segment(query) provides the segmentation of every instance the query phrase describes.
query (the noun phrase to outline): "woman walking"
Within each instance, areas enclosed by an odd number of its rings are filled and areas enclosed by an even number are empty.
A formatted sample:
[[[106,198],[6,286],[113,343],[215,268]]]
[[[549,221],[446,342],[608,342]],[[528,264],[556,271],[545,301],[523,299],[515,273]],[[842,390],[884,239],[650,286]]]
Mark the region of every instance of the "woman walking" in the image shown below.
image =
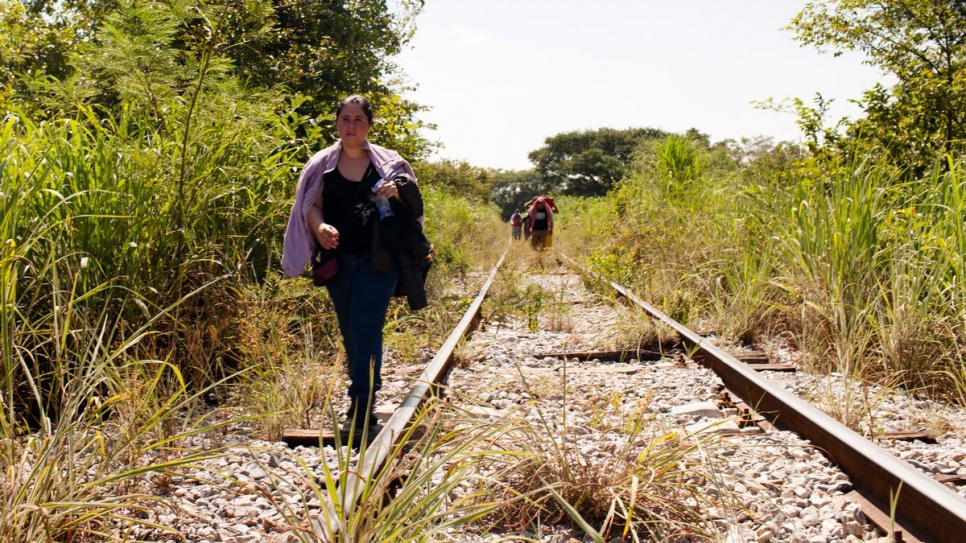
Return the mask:
[[[318,284],[324,282],[335,308],[346,356],[350,381],[348,392],[350,406],[342,431],[356,430],[374,436],[380,428],[373,412],[376,394],[381,386],[383,328],[388,307],[400,274],[400,265],[396,258],[387,257],[386,248],[380,247],[378,221],[396,211],[409,216],[421,231],[423,208],[412,167],[395,151],[370,143],[367,138],[374,121],[372,104],[365,98],[355,95],[341,100],[336,109],[336,125],[340,141],[314,155],[305,165],[299,179],[295,201],[286,231],[282,263],[285,273],[292,277],[299,276],[313,256],[321,254],[327,260],[325,278],[315,274]]]

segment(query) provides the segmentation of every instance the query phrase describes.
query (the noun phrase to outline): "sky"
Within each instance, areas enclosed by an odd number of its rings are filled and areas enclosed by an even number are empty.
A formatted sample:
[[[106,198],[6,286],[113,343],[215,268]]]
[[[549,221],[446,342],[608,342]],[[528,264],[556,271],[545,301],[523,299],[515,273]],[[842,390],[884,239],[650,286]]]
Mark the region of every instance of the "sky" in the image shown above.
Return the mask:
[[[443,146],[432,158],[464,161],[478,167],[519,170],[532,168],[527,154],[543,146],[546,138],[569,131],[650,127],[680,134],[694,127],[716,141],[767,136],[777,141],[802,141],[793,113],[756,109],[754,102],[800,98],[810,103],[817,93],[832,101],[831,117],[856,117],[860,111],[852,102],[885,77],[855,52],[837,57],[795,42],[793,32],[783,29],[807,2],[803,0],[428,0],[416,21],[416,33],[408,48],[396,60],[408,82],[416,86],[406,97],[431,109],[418,117],[438,128],[423,135]]]

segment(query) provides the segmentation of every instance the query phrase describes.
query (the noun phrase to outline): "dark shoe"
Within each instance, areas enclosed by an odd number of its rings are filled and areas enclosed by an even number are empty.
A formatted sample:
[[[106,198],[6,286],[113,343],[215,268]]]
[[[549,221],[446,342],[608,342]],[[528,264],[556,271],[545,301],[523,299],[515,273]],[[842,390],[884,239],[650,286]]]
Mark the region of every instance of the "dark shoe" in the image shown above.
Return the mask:
[[[354,439],[360,439],[364,433],[366,434],[368,441],[372,441],[382,429],[382,425],[377,421],[370,423],[367,428],[359,425],[353,425],[353,421],[350,419],[343,424],[341,431],[343,435],[348,436],[350,433],[354,435]]]
[[[364,418],[361,423],[357,420],[348,417],[340,429],[342,433],[347,434],[353,431],[358,434],[367,429],[370,436],[374,436],[382,430],[382,426],[376,418],[372,417],[368,422],[368,426],[366,429],[366,422]]]
[[[382,430],[382,426],[373,412],[362,410],[362,411],[356,409],[356,404],[352,403],[349,410],[346,415],[346,420],[341,429],[342,433],[347,435],[350,433],[360,436],[366,432],[370,441]]]

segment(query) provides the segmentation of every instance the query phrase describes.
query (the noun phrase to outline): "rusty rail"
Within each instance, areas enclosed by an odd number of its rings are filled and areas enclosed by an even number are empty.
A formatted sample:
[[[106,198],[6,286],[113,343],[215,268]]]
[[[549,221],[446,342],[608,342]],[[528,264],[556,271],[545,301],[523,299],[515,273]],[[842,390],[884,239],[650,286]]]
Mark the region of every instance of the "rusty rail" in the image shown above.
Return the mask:
[[[966,540],[966,501],[955,492],[884,450],[809,404],[764,378],[734,357],[639,298],[623,286],[603,278],[566,255],[561,255],[571,265],[605,282],[622,295],[636,304],[653,318],[677,332],[683,342],[694,351],[692,358],[708,367],[720,376],[725,386],[739,396],[778,427],[793,431],[813,444],[849,475],[855,488],[880,510],[888,512],[894,509],[898,526],[909,532],[909,536],[926,542],[945,543]]]
[[[333,541],[339,526],[326,521],[353,509],[357,500],[363,493],[368,482],[368,475],[376,473],[394,450],[421,403],[433,388],[440,383],[451,365],[457,348],[461,341],[476,329],[479,323],[482,304],[506,256],[505,251],[492,269],[480,291],[459,322],[407,394],[400,406],[396,408],[380,432],[367,447],[363,456],[347,476],[344,483],[331,495],[340,496],[341,502],[337,508],[334,504],[328,504],[327,511],[321,516],[325,518],[313,522],[314,531],[321,541]]]

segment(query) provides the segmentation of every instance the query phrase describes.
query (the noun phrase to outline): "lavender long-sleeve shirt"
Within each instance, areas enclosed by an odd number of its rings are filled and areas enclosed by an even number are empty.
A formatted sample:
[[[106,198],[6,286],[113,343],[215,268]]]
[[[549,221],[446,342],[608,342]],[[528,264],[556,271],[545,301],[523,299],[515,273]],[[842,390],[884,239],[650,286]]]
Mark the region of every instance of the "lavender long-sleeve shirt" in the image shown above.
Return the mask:
[[[331,146],[318,152],[310,158],[300,174],[294,202],[285,234],[282,259],[282,267],[285,274],[290,277],[297,277],[303,272],[317,245],[317,241],[308,224],[307,217],[309,210],[323,192],[323,176],[336,168],[342,147],[341,142],[337,142]],[[367,142],[363,146],[369,153],[370,158],[381,178],[390,179],[402,173],[410,174],[415,180],[415,175],[410,164],[395,151]]]

